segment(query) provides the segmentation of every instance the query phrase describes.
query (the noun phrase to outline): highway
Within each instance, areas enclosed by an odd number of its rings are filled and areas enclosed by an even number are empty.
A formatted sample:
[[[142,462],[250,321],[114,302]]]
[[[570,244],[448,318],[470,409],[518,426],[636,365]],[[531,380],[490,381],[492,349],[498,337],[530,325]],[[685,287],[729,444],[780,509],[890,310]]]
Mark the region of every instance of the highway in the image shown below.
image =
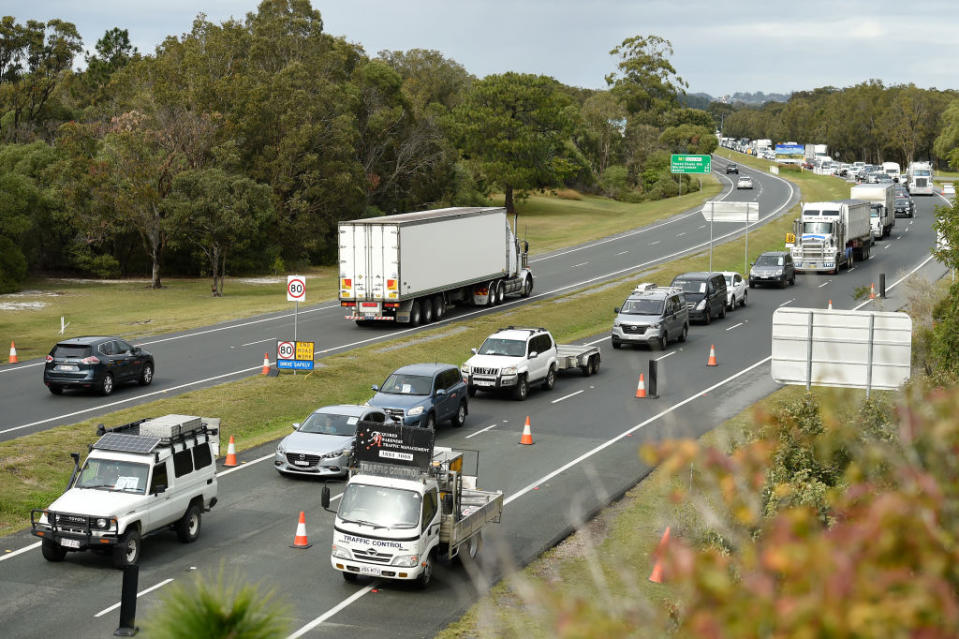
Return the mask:
[[[261,583],[290,606],[292,637],[430,637],[461,614],[489,584],[514,566],[526,564],[649,472],[636,453],[642,442],[701,434],[778,388],[768,375],[772,312],[781,305],[825,307],[831,298],[835,308],[897,308],[905,286],[902,279],[916,269],[932,280],[945,272],[928,256],[935,237],[930,227],[937,198],[917,198],[920,214],[915,220],[899,219],[891,237],[873,248],[873,258],[837,275],[800,275],[794,288],[750,290],[749,305],[708,326],[693,326],[687,342],[663,352],[610,348],[607,332],[583,341],[601,346],[604,364],[598,376],[563,375],[553,391],[534,390],[526,403],[481,394],[472,400],[469,421],[461,430],[439,429],[437,444],[480,451],[480,487],[503,490],[507,500],[501,524],[488,530],[478,569],[440,568],[426,594],[401,584],[362,581],[349,585],[328,565],[332,515],[320,509],[318,482],[280,478],[272,468],[272,445],[244,452],[241,467],[220,471],[220,504],[203,519],[203,533],[196,543],[185,547],[169,532],[146,539],[140,571],[139,619],[157,604],[164,589],[189,580],[195,571],[213,579],[219,570]],[[4,538],[6,554],[0,556],[0,619],[7,637],[41,637],[64,634],[77,637],[108,637],[117,628],[120,576],[101,556],[73,555],[60,565],[43,561],[33,537],[22,533]],[[678,249],[674,242],[655,253],[647,244],[702,224],[702,216],[688,215],[634,235],[537,260],[537,291],[545,295],[590,279],[596,281],[620,269],[642,269],[645,262]],[[242,332],[274,333],[289,319],[267,318],[262,323],[205,334],[206,342],[228,337],[218,348],[227,349]],[[659,399],[635,399],[636,382],[652,357],[660,360]],[[345,333],[338,339],[324,333],[324,347],[331,353],[359,339],[384,339],[396,333],[361,331],[340,318]],[[879,273],[886,273],[891,300],[860,303],[851,299],[854,289],[879,281]],[[306,511],[310,550],[290,549],[300,510]],[[530,416],[534,446],[518,446],[522,423]],[[705,367],[711,343],[715,344],[720,366]],[[778,183],[756,173],[768,197]],[[632,260],[614,261],[616,251],[640,251]],[[165,342],[164,350],[198,339],[186,337]],[[337,318],[340,310],[316,309],[315,316]],[[330,482],[335,499],[343,484]]]
[[[151,386],[122,385],[106,398],[84,392],[69,392],[53,397],[42,383],[42,359],[0,368],[0,441],[63,424],[73,423],[126,407],[260,373],[265,351],[274,359],[276,338],[293,339],[293,313],[281,312],[170,335],[162,335],[133,341],[155,354],[156,374]],[[362,328],[343,318],[345,313],[335,300],[299,310],[297,339],[316,342],[317,358],[359,346],[424,331],[476,314],[486,314],[634,272],[709,246],[709,229],[698,208],[648,226],[611,237],[531,258],[536,287],[529,300],[508,299],[507,305],[490,309],[456,308],[441,321],[418,328],[389,326]],[[755,176],[755,189],[736,191],[724,172],[716,173],[725,186],[722,197],[734,201],[746,200],[759,201],[761,222],[786,212],[799,197],[790,184],[782,179],[743,167],[743,173]],[[715,223],[713,233],[715,242],[742,234],[742,225]],[[713,166],[723,172],[727,161],[715,156]]]

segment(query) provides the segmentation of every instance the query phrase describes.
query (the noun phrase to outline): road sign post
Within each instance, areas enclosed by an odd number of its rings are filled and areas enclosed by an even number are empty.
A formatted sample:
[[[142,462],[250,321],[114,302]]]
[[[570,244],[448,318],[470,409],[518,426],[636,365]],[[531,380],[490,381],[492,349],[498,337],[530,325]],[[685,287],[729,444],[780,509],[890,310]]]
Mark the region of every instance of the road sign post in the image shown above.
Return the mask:
[[[290,341],[277,341],[277,370],[287,369],[293,370],[294,374],[299,370],[308,370],[312,371],[314,368],[315,342]]]
[[[711,172],[711,156],[707,154],[672,154],[670,168],[672,174],[679,174],[678,180],[679,184],[679,197],[682,193],[682,174],[705,174]]]
[[[712,272],[712,254],[713,232],[712,226],[714,221],[739,223],[743,222],[745,226],[744,272],[748,274],[748,240],[749,226],[758,221],[758,202],[750,202],[708,201],[704,205],[702,211],[704,218],[710,222],[709,261],[709,272]]]
[[[298,308],[300,302],[305,301],[306,289],[304,276],[294,275],[290,275],[287,279],[287,300],[295,302],[294,323],[294,342],[297,338]]]

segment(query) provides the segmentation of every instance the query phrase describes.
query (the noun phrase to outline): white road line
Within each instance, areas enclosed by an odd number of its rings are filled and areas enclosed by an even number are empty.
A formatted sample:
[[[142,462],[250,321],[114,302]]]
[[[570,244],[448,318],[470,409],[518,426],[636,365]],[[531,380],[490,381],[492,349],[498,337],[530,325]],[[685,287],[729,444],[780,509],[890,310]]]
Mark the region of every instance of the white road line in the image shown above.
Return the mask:
[[[704,229],[706,226],[705,224],[700,226],[699,225],[698,230]]]
[[[885,250],[889,248],[890,248],[891,245],[887,244],[885,245],[884,245],[883,249]]]
[[[136,594],[138,598],[165,585],[175,580],[173,578],[169,578],[157,584]],[[102,610],[98,613],[94,615],[96,619],[120,607],[122,602],[119,602],[111,606]]]
[[[831,283],[831,280],[827,280],[827,281],[819,285],[818,288],[822,288],[826,286]]]
[[[742,322],[738,323],[725,329],[727,332],[736,328],[745,325],[743,324],[745,323]]]
[[[778,305],[781,307],[789,304],[795,301],[795,297],[791,299],[786,301]]]
[[[851,272],[855,270],[856,270],[857,267],[853,266],[854,267],[848,268],[849,272]]]
[[[622,251],[618,253],[616,253],[616,256],[623,255],[629,253],[629,252],[627,249],[626,251]]]
[[[244,462],[237,466],[217,473],[217,478],[219,478],[229,474],[247,466],[251,466],[274,457],[276,453],[272,453],[250,461]]]
[[[887,286],[887,291],[894,288],[923,267],[936,257],[932,255],[930,255],[918,265],[893,283]],[[871,300],[867,299],[867,300],[854,307],[852,310],[858,310],[876,300]]]
[[[580,394],[584,392],[582,389],[574,392],[559,398],[551,401],[552,405]]]
[[[590,262],[583,262],[571,266],[568,268],[576,268],[587,264]]]
[[[654,359],[654,361],[659,361],[664,359],[675,354],[676,352],[677,351],[672,351],[659,357]]]
[[[495,427],[496,425],[497,424],[493,424],[489,426],[464,437],[468,439],[487,431]]]
[[[681,233],[677,233],[676,236],[679,237],[686,235],[686,232],[679,232]]]
[[[262,365],[239,370],[215,376],[144,394],[137,395],[126,399],[120,400],[81,410],[41,420],[18,426],[0,430],[0,434],[3,434],[34,426],[43,424],[64,418],[72,417],[110,407],[116,406],[146,398],[161,395],[178,390],[199,384],[253,371],[262,369]]]
[[[287,314],[266,318],[264,318],[227,326],[208,329],[176,336],[147,341],[131,340],[129,341],[136,341],[136,345],[149,345],[213,333],[231,329],[249,326],[271,321],[285,320],[293,316],[293,313],[285,313]],[[338,304],[310,309],[300,310],[299,313],[304,314],[330,309],[339,308]]]
[[[653,246],[661,243],[660,239],[655,241],[651,242],[650,241],[649,246]]]
[[[297,639],[324,622],[329,618],[361,598],[366,595],[378,585],[374,583],[359,590],[336,606],[293,633],[286,639]]]
[[[899,235],[894,239],[899,240],[897,239],[902,239],[903,236],[901,235]]]
[[[610,336],[605,336],[605,337],[584,344],[586,346],[592,346],[594,345],[610,339]]]
[[[3,561],[37,548],[41,546],[42,542],[39,541],[29,545],[20,549],[6,553],[2,556],[0,556],[0,561]]]
[[[904,233],[907,233],[909,230],[908,226],[904,231]]]
[[[241,347],[244,347],[252,345],[271,341],[275,341],[276,340],[275,336],[270,338],[265,339],[247,343],[241,345]]]

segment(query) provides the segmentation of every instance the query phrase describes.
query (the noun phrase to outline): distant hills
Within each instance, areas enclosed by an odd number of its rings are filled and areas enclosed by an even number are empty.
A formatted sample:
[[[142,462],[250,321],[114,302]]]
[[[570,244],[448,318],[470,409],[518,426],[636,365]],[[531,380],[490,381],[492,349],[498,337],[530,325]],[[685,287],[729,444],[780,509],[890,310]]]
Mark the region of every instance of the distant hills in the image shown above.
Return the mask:
[[[761,91],[755,92],[738,92],[726,96],[726,102],[731,104],[740,103],[750,105],[761,105],[767,102],[787,102],[791,94],[765,93]],[[721,101],[721,98],[714,97],[706,93],[698,92],[700,93],[689,93],[681,97],[681,101],[689,107],[694,108],[705,109],[710,102]]]

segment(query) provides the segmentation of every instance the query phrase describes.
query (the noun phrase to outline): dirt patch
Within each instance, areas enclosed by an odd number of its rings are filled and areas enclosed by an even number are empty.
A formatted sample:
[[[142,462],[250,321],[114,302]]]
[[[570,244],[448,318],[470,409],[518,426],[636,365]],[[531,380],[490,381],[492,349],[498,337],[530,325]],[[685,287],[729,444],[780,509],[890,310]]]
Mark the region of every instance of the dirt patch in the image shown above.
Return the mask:
[[[257,278],[244,278],[236,280],[241,283],[252,284],[277,284],[282,283],[282,279],[278,277],[261,277]]]
[[[55,297],[63,295],[63,293],[51,291],[28,290],[0,295],[0,297],[5,299],[10,298],[35,297]]]
[[[34,301],[26,302],[6,302],[0,303],[0,310],[7,311],[37,310],[41,310],[47,306],[47,302]]]

